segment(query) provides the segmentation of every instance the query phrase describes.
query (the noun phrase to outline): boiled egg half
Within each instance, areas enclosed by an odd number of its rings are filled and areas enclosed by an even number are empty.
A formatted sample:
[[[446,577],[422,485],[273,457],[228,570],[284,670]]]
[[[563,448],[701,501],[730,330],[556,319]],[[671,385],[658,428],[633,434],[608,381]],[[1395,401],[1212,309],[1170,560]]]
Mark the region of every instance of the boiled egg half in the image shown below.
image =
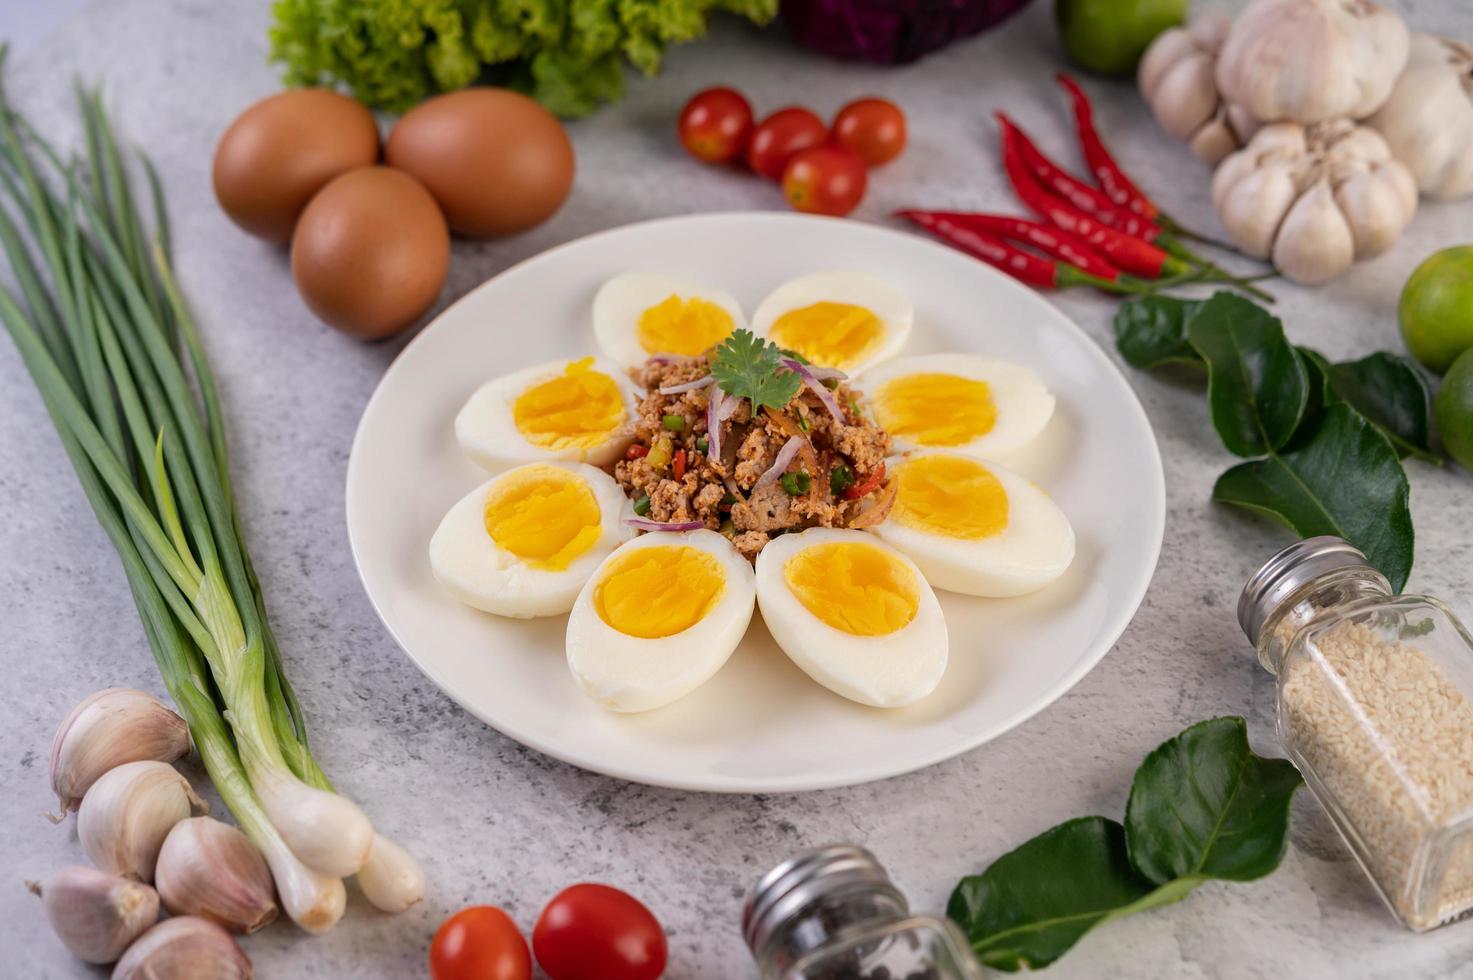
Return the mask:
[[[480,386],[456,416],[454,428],[461,449],[472,461],[493,472],[536,460],[570,460],[605,466],[624,452],[632,439],[635,406],[633,390],[615,365],[589,357],[578,360],[544,363],[494,379]]]
[[[745,319],[737,300],[728,293],[691,280],[660,274],[635,272],[610,278],[596,293],[592,309],[595,338],[605,357],[627,369],[638,366],[654,355],[697,356],[723,341],[736,329],[745,327]]]
[[[939,448],[985,458],[1005,457],[1030,443],[1045,429],[1053,414],[1056,400],[1035,372],[1026,367],[998,359],[958,353],[902,357],[873,368],[864,377],[864,389],[876,422],[890,435],[896,450]]]
[[[764,621],[779,646],[810,678],[844,697],[875,707],[894,707],[918,701],[936,689],[948,660],[948,632],[938,600],[916,564],[880,540],[860,530],[814,528],[779,536],[765,545],[756,562],[757,596]]]
[[[525,619],[567,613],[583,586],[600,562],[635,533],[625,522],[633,514],[632,505],[611,476],[588,464],[546,461],[514,468],[478,487],[451,508],[432,537],[429,550],[433,574],[454,598],[475,608],[503,616]]]
[[[841,271],[810,274],[781,284],[761,302],[752,319],[752,331],[781,347],[798,353],[815,365],[855,373],[896,354],[910,334],[914,317],[912,304],[898,289],[878,278],[862,273]]]
[[[976,596],[1009,597],[1036,591],[1057,579],[1069,568],[1075,553],[1075,534],[1062,510],[1034,483],[994,463],[951,452],[923,451],[889,461],[887,469],[897,484],[896,499],[887,519],[871,531],[909,557],[935,588]]]
[[[742,639],[754,611],[755,589],[753,569],[724,536],[710,530],[647,533],[621,546],[599,565],[578,595],[567,625],[566,652],[569,668],[580,689],[594,701],[616,712],[637,712],[661,707],[686,695],[712,677],[723,666]]]

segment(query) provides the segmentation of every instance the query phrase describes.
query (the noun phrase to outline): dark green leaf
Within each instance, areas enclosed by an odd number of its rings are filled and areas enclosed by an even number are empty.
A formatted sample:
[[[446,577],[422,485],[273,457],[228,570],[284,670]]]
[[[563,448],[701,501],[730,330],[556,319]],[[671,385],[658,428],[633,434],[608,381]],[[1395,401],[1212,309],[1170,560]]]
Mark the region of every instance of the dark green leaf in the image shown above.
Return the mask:
[[[1377,352],[1359,360],[1334,364],[1328,368],[1328,377],[1334,393],[1353,406],[1371,422],[1383,430],[1400,455],[1416,455],[1429,461],[1440,462],[1430,451],[1429,424],[1429,391],[1421,372],[1406,358],[1387,352]]]
[[[1408,502],[1408,482],[1397,455],[1384,434],[1348,405],[1341,403],[1325,408],[1320,425],[1308,441],[1293,450],[1235,466],[1220,477],[1212,493],[1216,500],[1241,506],[1278,519],[1303,536],[1330,534],[1342,536],[1361,550],[1399,592],[1410,571],[1413,554],[1413,531]]]
[[[1204,302],[1163,296],[1139,298],[1119,305],[1114,321],[1118,349],[1126,362],[1137,368],[1152,369],[1171,364],[1202,365],[1201,358],[1188,342],[1187,321]]]
[[[1305,411],[1294,434],[1282,449],[1298,448],[1311,439],[1317,430],[1323,409],[1340,400],[1329,383],[1330,364],[1320,353],[1308,347],[1295,347],[1296,351],[1305,369],[1308,385]]]
[[[1131,862],[1142,874],[1158,883],[1187,878],[1247,881],[1265,876],[1277,867],[1287,847],[1291,798],[1303,779],[1288,760],[1261,758],[1250,751],[1244,719],[1232,717],[1202,721],[1161,745],[1148,756],[1136,772],[1126,812],[1126,838]]]
[[[781,411],[796,394],[802,384],[801,376],[782,366],[780,348],[744,329],[736,329],[722,344],[718,345],[711,359],[711,373],[722,390],[733,397],[751,399],[753,415],[765,405]]]
[[[962,927],[983,964],[1005,970],[1043,967],[1053,962],[1093,927],[1123,912],[1152,894],[1153,884],[1130,867],[1122,824],[1094,815],[1069,821],[1039,835],[998,859],[981,874],[962,879],[951,896],[946,913]]]
[[[1227,450],[1239,456],[1253,456],[1281,448],[1294,433],[1304,413],[1310,386],[1302,360],[1286,339],[1279,321],[1254,303],[1236,295],[1220,291],[1193,314],[1187,324],[1188,340],[1208,364],[1208,395],[1213,422]]]

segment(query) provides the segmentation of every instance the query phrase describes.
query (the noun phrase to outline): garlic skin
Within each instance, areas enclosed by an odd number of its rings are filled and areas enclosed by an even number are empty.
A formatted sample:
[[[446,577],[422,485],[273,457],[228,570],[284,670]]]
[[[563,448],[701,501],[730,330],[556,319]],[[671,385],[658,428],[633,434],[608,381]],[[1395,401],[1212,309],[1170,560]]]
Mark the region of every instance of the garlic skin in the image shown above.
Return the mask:
[[[41,898],[48,919],[54,932],[73,954],[88,963],[103,964],[115,962],[136,938],[158,921],[159,899],[154,889],[145,884],[79,865],[59,869],[41,883],[27,882],[29,889]]]
[[[1473,46],[1427,34],[1412,34],[1409,62],[1386,103],[1365,122],[1383,135],[1394,157],[1408,167],[1423,194],[1436,199],[1455,199],[1473,194]]]
[[[1361,119],[1376,111],[1387,99],[1408,58],[1409,32],[1400,15],[1369,0],[1251,0],[1232,26],[1218,56],[1215,72],[1217,88],[1227,102],[1243,106],[1253,117],[1266,122],[1287,121],[1308,124],[1343,118]]]
[[[1245,143],[1258,128],[1258,123],[1246,110],[1221,100],[1214,75],[1217,54],[1232,24],[1227,14],[1219,10],[1209,10],[1182,27],[1169,28],[1156,37],[1144,54],[1138,69],[1138,87],[1159,124],[1174,138],[1187,143],[1193,154],[1207,164],[1215,164]]]
[[[145,692],[124,688],[108,688],[91,695],[73,707],[56,732],[50,752],[50,776],[63,813],[77,809],[90,786],[107,771],[127,762],[150,760],[169,763],[189,753],[191,742],[185,719]]]
[[[1375,131],[1344,119],[1308,127],[1284,122],[1263,127],[1245,148],[1226,158],[1213,176],[1212,201],[1232,241],[1249,256],[1270,258],[1283,275],[1306,285],[1326,281],[1344,272],[1355,260],[1381,253],[1398,238],[1416,211],[1416,186],[1407,168],[1392,158],[1384,140]]]
[[[418,862],[402,847],[376,832],[367,861],[357,875],[358,884],[369,902],[382,911],[396,913],[404,911],[422,899],[425,893],[425,876]]]
[[[169,832],[160,851],[155,871],[155,886],[166,910],[174,916],[195,915],[212,921],[230,930],[249,934],[275,920],[278,913],[270,869],[258,850],[239,829],[202,815],[179,821]]]
[[[208,812],[208,805],[196,795],[185,777],[165,762],[137,761],[115,767],[96,781],[84,797],[79,810],[77,828],[80,842],[89,860],[100,869],[146,882],[152,881],[158,855],[166,837],[174,825],[196,813]]]
[[[167,919],[155,926],[129,947],[112,972],[110,980],[249,980],[253,975],[252,963],[228,932],[214,923],[199,917],[185,916]]]

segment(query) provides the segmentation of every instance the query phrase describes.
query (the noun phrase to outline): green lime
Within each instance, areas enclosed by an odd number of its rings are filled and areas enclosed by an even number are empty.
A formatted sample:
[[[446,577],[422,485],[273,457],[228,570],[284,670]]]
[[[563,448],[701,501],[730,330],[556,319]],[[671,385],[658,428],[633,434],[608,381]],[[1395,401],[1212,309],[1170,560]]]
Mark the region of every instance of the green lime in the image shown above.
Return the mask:
[[[1408,279],[1400,296],[1398,318],[1404,341],[1414,357],[1431,370],[1440,373],[1446,370],[1461,353],[1473,346],[1473,244],[1443,249],[1424,260]]]
[[[1456,359],[1444,377],[1435,399],[1435,413],[1444,446],[1449,454],[1466,469],[1473,470],[1473,349],[1469,349]]]
[[[1064,48],[1071,59],[1091,71],[1109,75],[1125,75],[1133,72],[1146,47],[1161,32],[1184,21],[1189,0],[1055,0],[1055,19]]]

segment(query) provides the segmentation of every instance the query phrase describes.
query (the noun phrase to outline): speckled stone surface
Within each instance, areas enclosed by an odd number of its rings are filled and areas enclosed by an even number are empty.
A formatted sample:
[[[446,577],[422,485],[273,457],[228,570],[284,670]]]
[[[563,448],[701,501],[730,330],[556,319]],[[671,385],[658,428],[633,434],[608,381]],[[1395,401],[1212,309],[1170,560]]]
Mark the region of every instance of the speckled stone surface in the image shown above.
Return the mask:
[[[865,843],[887,862],[917,908],[940,909],[955,880],[1057,821],[1088,813],[1121,814],[1132,769],[1151,747],[1196,719],[1244,713],[1260,751],[1277,753],[1270,712],[1272,681],[1257,665],[1233,618],[1237,589],[1257,562],[1288,540],[1286,532],[1209,503],[1212,480],[1232,462],[1211,431],[1198,388],[1124,369],[1155,425],[1165,463],[1169,510],[1160,567],[1139,614],[1109,656],[1069,694],[1017,730],[969,754],[905,777],[845,790],[785,796],[714,796],[646,788],[579,771],[523,748],[464,714],[420,675],[382,630],[359,586],[345,537],[342,486],[357,415],[402,342],[364,346],[317,325],[291,289],[284,254],[239,234],[213,205],[207,163],[216,137],[234,114],[277,86],[265,59],[268,4],[177,0],[106,0],[20,54],[5,82],[47,133],[73,140],[72,75],[103,82],[120,131],[150,148],[169,191],[180,271],[223,381],[245,519],[292,675],[312,722],[320,759],[385,830],[420,855],[430,880],[428,899],[404,916],[384,917],[355,895],[339,928],[320,939],[279,924],[245,942],[260,977],[417,977],[435,924],[465,903],[501,904],[529,929],[544,901],[567,882],[594,878],[642,895],[670,929],[672,978],[741,978],[753,975],[737,931],[741,895],[756,875],[797,848],[841,839]],[[861,92],[881,92],[907,107],[914,141],[903,159],[876,176],[859,218],[878,221],[898,205],[1009,206],[991,148],[990,110],[1005,106],[1065,158],[1072,156],[1066,112],[1049,78],[1059,62],[1044,0],[1002,30],[895,71],[830,63],[796,50],[780,35],[724,24],[709,42],[674,52],[660,80],[633,81],[627,102],[570,127],[581,163],[574,197],[551,223],[510,241],[459,244],[442,305],[515,261],[582,234],[646,217],[697,210],[781,207],[770,185],[692,165],[673,144],[672,119],[686,95],[705,84],[736,81],[767,109],[801,96],[824,114]],[[109,684],[161,690],[117,562],[92,517],[12,347],[0,342],[0,865],[0,975],[28,978],[102,976],[73,960],[45,928],[39,906],[20,883],[82,858],[73,823],[48,824],[47,752],[53,728],[76,699]],[[1204,886],[1185,902],[1100,929],[1049,971],[1063,978],[1473,977],[1473,924],[1415,937],[1394,926],[1312,799],[1299,795],[1291,849],[1277,874],[1257,884]],[[1393,252],[1316,291],[1274,284],[1291,337],[1342,359],[1400,345],[1393,312],[1400,283],[1425,254],[1473,235],[1473,203],[1427,205]],[[1419,542],[1411,588],[1440,594],[1473,618],[1473,482],[1463,470],[1409,464]],[[1211,228],[1206,171],[1158,131],[1128,85],[1098,86],[1100,123],[1125,164],[1184,221]],[[1473,39],[1473,6],[1424,0],[1399,4],[1417,26]],[[1057,300],[1113,356],[1109,300],[1078,294]]]

